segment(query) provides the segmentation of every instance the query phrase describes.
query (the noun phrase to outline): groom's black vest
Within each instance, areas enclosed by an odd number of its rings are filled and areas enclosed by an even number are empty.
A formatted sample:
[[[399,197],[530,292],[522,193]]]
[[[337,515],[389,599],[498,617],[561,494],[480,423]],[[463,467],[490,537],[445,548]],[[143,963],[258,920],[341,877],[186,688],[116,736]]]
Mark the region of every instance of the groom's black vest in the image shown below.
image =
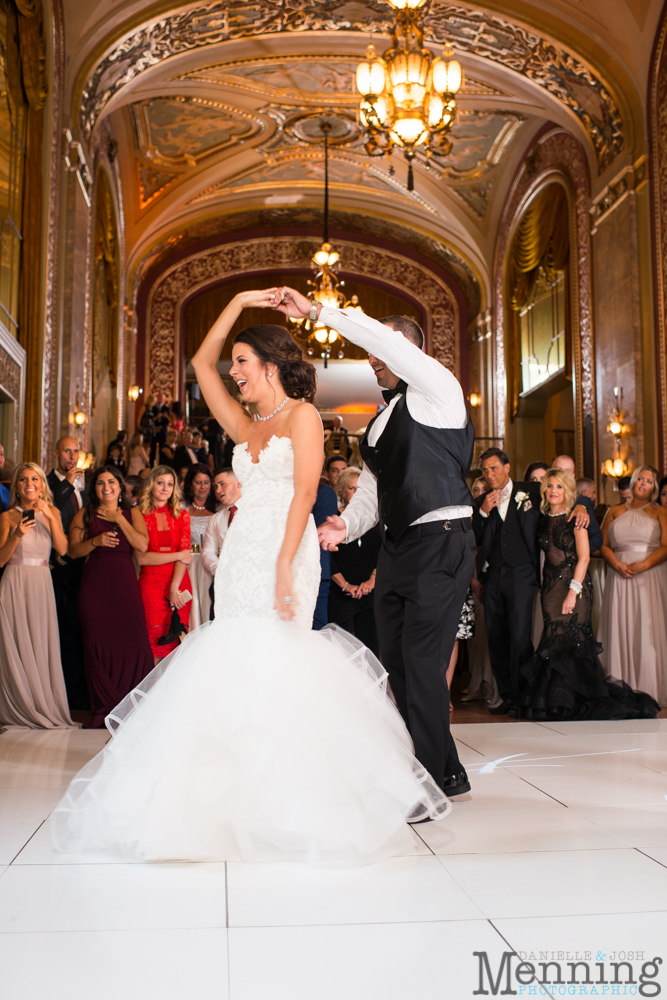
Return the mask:
[[[430,511],[448,506],[472,506],[472,497],[466,482],[466,474],[472,461],[474,441],[474,427],[468,414],[467,426],[461,429],[432,427],[419,423],[409,413],[405,394],[399,398],[383,431],[374,448],[368,444],[368,433],[373,422],[369,426],[360,444],[360,453],[365,463],[377,479],[380,523],[386,526],[396,540],[410,524]]]

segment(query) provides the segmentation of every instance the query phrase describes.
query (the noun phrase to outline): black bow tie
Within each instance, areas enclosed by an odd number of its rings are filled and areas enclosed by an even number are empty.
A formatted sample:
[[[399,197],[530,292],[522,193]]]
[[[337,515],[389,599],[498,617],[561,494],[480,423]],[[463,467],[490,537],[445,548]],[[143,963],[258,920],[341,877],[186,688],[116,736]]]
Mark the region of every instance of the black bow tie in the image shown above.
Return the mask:
[[[385,403],[388,404],[396,395],[405,393],[408,387],[407,383],[400,379],[396,387],[392,389],[383,389],[382,393]]]

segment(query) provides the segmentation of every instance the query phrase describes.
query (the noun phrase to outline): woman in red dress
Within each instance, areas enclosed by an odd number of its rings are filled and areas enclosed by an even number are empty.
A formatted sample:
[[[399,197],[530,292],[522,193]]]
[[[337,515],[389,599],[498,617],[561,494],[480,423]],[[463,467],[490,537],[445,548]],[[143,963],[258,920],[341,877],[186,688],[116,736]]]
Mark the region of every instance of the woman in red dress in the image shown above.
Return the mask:
[[[147,526],[149,542],[146,553],[134,553],[140,568],[139,586],[144,606],[149,639],[156,664],[163,657],[178,645],[178,638],[166,645],[158,645],[157,640],[169,633],[173,609],[177,609],[182,625],[188,626],[191,604],[184,596],[185,591],[191,591],[191,585],[186,566],[191,562],[190,517],[183,507],[174,471],[166,466],[158,466],[146,477],[138,504]]]

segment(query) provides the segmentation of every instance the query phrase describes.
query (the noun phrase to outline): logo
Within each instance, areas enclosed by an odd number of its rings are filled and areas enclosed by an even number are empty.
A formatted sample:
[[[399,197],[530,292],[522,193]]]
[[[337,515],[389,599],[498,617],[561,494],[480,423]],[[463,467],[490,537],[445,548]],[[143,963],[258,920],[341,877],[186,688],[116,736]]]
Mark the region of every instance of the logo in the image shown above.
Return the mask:
[[[477,960],[477,987],[473,992],[473,996],[588,996],[603,997],[626,996],[657,997],[663,992],[661,985],[657,980],[663,960],[660,956],[644,961],[644,953],[635,951],[609,953],[597,951],[594,958],[591,951],[570,953],[566,951],[503,952],[499,965],[493,969],[486,951],[472,953]]]

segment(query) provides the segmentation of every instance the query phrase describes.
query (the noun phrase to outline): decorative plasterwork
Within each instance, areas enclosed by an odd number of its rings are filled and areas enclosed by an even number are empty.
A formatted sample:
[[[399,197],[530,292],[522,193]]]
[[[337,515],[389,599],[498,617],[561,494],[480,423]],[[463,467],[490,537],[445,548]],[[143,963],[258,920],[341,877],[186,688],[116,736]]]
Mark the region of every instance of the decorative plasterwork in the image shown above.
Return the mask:
[[[647,156],[643,156],[631,167],[625,167],[617,177],[613,179],[593,201],[590,211],[592,224],[591,235],[595,234],[600,223],[618,207],[632,191],[640,190],[648,181],[648,160]]]
[[[252,115],[219,102],[196,97],[169,96],[141,101],[130,106],[140,152],[160,167],[175,167],[194,166],[204,158],[222,151],[240,139],[247,140],[263,126]]]
[[[146,369],[149,374],[149,392],[163,391],[173,398],[179,383],[180,327],[183,303],[195,292],[224,279],[264,270],[268,275],[283,267],[309,267],[311,257],[320,244],[318,238],[270,237],[253,241],[232,242],[198,253],[179,262],[159,278],[149,297],[147,322]],[[430,353],[459,376],[459,310],[455,295],[443,279],[416,262],[392,251],[349,241],[337,240],[336,245],[341,254],[343,271],[351,277],[369,276],[383,281],[393,288],[406,291],[420,302],[426,313],[427,343]]]
[[[504,267],[510,238],[528,200],[548,178],[564,177],[573,192],[571,239],[572,271],[572,301],[577,304],[573,319],[573,344],[575,359],[575,403],[578,407],[580,419],[576,419],[578,456],[583,459],[584,475],[595,476],[597,467],[594,347],[591,292],[590,249],[589,181],[585,155],[581,146],[575,138],[562,130],[555,130],[537,142],[530,152],[516,181],[501,216],[494,254],[494,294],[495,340],[494,347],[495,433],[502,436],[507,418],[507,380],[504,287]]]
[[[667,45],[667,12],[664,12],[656,42],[650,81],[649,103],[651,146],[651,191],[653,214],[653,235],[655,270],[657,342],[656,347],[660,443],[661,455],[660,468],[667,469]]]
[[[189,246],[236,232],[266,230],[289,227],[310,228],[321,233],[323,222],[323,212],[316,208],[296,206],[267,206],[263,208],[242,210],[197,222],[185,229],[180,228],[165,236],[160,243],[144,254],[141,265],[134,276],[135,300],[139,284],[146,272],[176,250],[183,251]],[[481,292],[478,280],[470,266],[454,248],[425,234],[398,223],[394,220],[334,209],[329,212],[330,231],[353,234],[360,237],[359,243],[366,236],[412,250],[438,265],[457,282],[465,298],[469,317],[474,317],[479,313],[481,305]]]
[[[356,109],[359,99],[355,81],[358,59],[343,59],[335,54],[313,54],[304,55],[270,56],[221,63],[199,68],[176,76],[174,80],[220,85],[244,90],[278,102],[294,101],[300,105],[309,100],[320,102],[334,97],[337,103],[348,103]],[[466,76],[461,94],[473,96],[507,96],[504,92],[475,78]]]
[[[80,124],[84,135],[89,135],[110,99],[142,72],[178,54],[237,38],[286,32],[334,30],[387,33],[394,20],[389,6],[376,0],[358,4],[321,3],[314,0],[219,0],[174,13],[126,36],[106,53],[83,86],[80,104]],[[481,11],[458,7],[440,0],[433,0],[426,22],[427,38],[438,43],[449,39],[460,52],[468,52],[515,71],[563,103],[579,119],[595,149],[600,172],[607,167],[624,148],[623,126],[619,107],[606,83],[576,56],[535,33],[504,19]]]
[[[500,163],[502,157],[525,120],[521,115],[508,111],[492,112],[463,109],[459,111],[458,120],[451,130],[452,150],[441,162],[434,158],[428,162],[430,170],[440,177],[446,177],[452,180],[468,180],[480,178],[486,172]]]

